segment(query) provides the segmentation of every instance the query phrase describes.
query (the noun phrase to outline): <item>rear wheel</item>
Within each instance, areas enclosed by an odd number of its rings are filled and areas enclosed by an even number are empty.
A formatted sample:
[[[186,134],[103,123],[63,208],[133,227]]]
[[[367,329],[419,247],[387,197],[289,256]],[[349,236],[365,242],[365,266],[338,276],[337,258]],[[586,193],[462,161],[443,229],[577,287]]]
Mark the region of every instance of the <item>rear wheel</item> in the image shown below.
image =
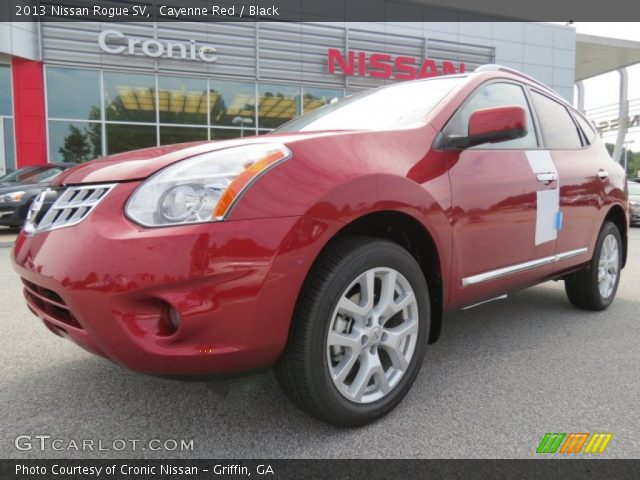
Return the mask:
[[[568,275],[565,279],[565,289],[570,302],[578,308],[597,311],[606,309],[612,302],[617,291],[622,263],[622,243],[620,233],[617,227],[614,223],[607,221],[603,225],[596,243],[596,248],[591,262],[581,270]]]
[[[299,407],[321,419],[339,426],[357,426],[366,424],[385,414],[399,403],[413,383],[422,363],[428,335],[430,311],[427,285],[419,265],[406,250],[389,241],[363,237],[350,237],[337,241],[323,253],[310,273],[298,303],[287,348],[276,368],[276,375],[285,392]]]

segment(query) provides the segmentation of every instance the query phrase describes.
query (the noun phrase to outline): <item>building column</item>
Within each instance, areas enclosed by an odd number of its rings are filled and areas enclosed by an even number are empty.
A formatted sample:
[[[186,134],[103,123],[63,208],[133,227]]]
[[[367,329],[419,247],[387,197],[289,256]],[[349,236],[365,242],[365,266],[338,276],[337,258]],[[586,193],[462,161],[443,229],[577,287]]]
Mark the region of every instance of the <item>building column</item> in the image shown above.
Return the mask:
[[[581,113],[585,114],[585,110],[584,106],[585,102],[585,90],[584,83],[581,79],[581,81],[576,82],[577,94],[577,108]]]
[[[628,108],[628,73],[626,67],[618,70],[620,77],[619,100],[619,111],[618,115],[619,121],[618,132],[613,154],[612,156],[614,161],[620,163],[622,151],[624,146],[625,139],[628,128],[629,111]]]
[[[13,57],[12,64],[15,140],[17,157],[16,162],[17,169],[26,166],[47,163],[46,122],[43,67],[42,62],[17,57]]]

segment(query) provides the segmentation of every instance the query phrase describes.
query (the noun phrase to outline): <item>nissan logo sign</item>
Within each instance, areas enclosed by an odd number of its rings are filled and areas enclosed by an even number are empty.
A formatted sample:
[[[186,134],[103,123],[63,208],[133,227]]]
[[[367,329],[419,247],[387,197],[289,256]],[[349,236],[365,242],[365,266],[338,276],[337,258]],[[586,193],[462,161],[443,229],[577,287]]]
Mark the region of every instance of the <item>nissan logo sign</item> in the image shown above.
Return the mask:
[[[117,30],[104,30],[99,34],[98,43],[101,50],[110,54],[126,54],[135,55],[138,49],[145,55],[154,58],[162,57],[189,60],[199,60],[210,63],[215,62],[218,58],[213,54],[217,51],[215,47],[208,45],[196,46],[196,40],[189,40],[188,43],[171,41],[164,42],[154,39],[145,39],[127,36],[123,33]]]

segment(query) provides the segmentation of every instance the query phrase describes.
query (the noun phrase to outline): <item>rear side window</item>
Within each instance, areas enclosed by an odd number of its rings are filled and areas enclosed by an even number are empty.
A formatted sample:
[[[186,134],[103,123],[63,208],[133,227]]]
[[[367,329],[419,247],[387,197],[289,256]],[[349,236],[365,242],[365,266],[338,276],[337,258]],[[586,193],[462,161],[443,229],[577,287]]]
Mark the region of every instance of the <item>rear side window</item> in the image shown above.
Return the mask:
[[[574,117],[577,121],[585,136],[590,143],[592,142],[595,134],[594,128],[581,114],[574,113]]]
[[[519,106],[525,109],[527,116],[527,123],[528,131],[525,137],[513,140],[502,142],[483,144],[472,148],[475,149],[524,149],[537,147],[537,141],[531,112],[522,87],[511,83],[492,83],[479,89],[471,97],[456,113],[446,128],[446,133],[450,135],[467,136],[470,116],[476,110],[495,107],[512,106]]]
[[[565,106],[546,96],[532,90],[532,99],[540,124],[545,147],[551,149],[574,149],[581,148],[582,144],[577,127]]]

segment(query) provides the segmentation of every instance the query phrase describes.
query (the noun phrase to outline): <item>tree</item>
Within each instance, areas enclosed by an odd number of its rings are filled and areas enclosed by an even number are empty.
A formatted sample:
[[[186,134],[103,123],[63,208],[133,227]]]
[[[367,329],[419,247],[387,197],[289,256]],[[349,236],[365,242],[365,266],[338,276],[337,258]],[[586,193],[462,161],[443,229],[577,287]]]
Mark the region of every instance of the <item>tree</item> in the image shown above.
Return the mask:
[[[79,128],[73,125],[69,125],[69,129],[70,133],[65,137],[63,146],[59,148],[59,152],[62,156],[64,161],[78,163],[89,160],[89,157],[92,152],[91,146],[89,142],[88,135]]]
[[[102,156],[102,144],[101,140],[102,136],[102,128],[100,123],[96,123],[100,120],[101,115],[99,107],[95,106],[92,106],[89,115],[89,119],[97,121],[88,124],[86,128],[86,132],[88,136],[88,139],[92,147],[91,159]]]
[[[627,156],[627,175],[630,177],[640,177],[640,152],[634,152],[623,147],[621,154],[621,163],[624,163],[625,153]],[[605,146],[610,155],[612,155],[615,147],[615,145],[610,143],[605,143]]]

